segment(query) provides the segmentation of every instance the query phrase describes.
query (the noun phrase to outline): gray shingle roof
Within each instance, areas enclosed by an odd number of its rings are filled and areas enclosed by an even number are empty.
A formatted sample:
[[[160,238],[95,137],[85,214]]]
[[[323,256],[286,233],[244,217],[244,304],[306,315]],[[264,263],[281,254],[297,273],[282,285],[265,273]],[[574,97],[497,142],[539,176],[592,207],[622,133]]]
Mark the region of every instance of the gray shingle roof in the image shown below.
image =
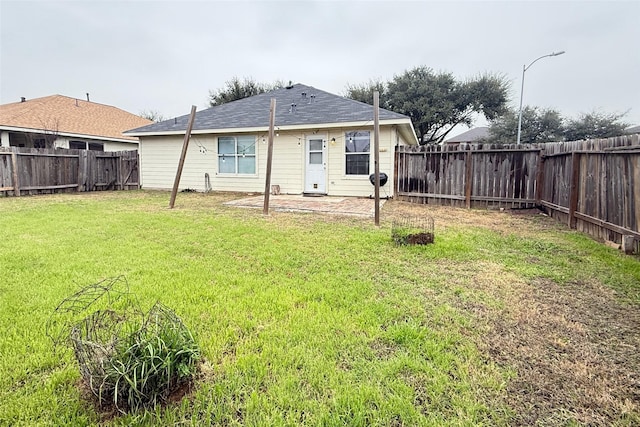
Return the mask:
[[[444,141],[446,143],[476,142],[476,141],[484,139],[489,136],[489,127],[477,127],[471,129],[456,136],[450,138]]]
[[[276,111],[275,124],[280,127],[292,125],[307,125],[331,123],[362,122],[373,121],[373,106],[353,100],[345,98],[308,86],[296,83],[288,88],[283,88],[213,107],[197,112],[193,130],[210,130],[236,128],[268,127],[269,123],[270,98],[276,98]],[[189,114],[176,118],[134,129],[124,133],[157,133],[186,130]],[[407,116],[387,110],[380,109],[379,114],[380,120],[409,119]]]
[[[636,125],[638,126],[633,126],[626,129],[625,128],[625,133],[627,134],[631,134],[640,133],[640,125]]]

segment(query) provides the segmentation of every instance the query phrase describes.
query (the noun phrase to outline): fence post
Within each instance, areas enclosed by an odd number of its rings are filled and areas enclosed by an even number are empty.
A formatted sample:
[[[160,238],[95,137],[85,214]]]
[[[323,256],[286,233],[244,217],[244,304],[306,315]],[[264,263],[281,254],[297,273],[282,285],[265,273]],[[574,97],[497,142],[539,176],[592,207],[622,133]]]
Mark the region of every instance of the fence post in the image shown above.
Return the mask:
[[[544,164],[545,160],[542,150],[538,154],[538,158],[536,176],[535,180],[536,186],[535,199],[535,203],[537,207],[541,207],[541,201],[543,196],[544,176]]]
[[[472,178],[472,171],[473,167],[472,162],[472,151],[468,150],[465,157],[465,196],[466,208],[469,209],[471,208]]]
[[[117,155],[117,166],[118,172],[117,177],[119,181],[120,185],[120,190],[124,190],[124,181],[123,164],[122,160],[123,152],[118,152]]]
[[[399,147],[401,147],[397,145],[395,146],[394,157],[394,162],[393,181],[393,185],[394,197],[397,198],[399,190],[399,183],[398,179],[399,167]]]
[[[77,181],[78,183],[77,192],[81,192],[84,191],[84,176],[86,173],[86,155],[82,153],[84,151],[78,151],[78,160]]]
[[[18,167],[17,154],[15,150],[12,150],[11,156],[12,166],[13,185],[14,189],[14,196],[20,196],[20,192]]]
[[[568,224],[570,228],[576,228],[576,220],[575,213],[577,209],[579,193],[578,188],[578,184],[580,172],[580,154],[573,151],[571,155],[572,161],[572,171],[570,192],[569,205],[569,211]]]

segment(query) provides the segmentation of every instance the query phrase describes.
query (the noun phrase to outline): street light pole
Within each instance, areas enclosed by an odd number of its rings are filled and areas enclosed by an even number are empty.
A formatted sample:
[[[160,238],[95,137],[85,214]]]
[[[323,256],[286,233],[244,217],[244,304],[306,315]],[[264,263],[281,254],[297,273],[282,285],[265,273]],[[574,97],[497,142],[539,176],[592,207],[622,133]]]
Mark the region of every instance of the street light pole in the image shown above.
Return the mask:
[[[537,58],[533,61],[527,66],[523,65],[522,77],[521,90],[520,102],[519,111],[518,122],[517,141],[518,146],[521,140],[521,128],[522,116],[523,96],[524,86],[525,72],[536,62],[541,59],[548,57],[558,56],[564,54],[566,51],[561,51],[557,52],[553,52],[550,54],[544,55]]]

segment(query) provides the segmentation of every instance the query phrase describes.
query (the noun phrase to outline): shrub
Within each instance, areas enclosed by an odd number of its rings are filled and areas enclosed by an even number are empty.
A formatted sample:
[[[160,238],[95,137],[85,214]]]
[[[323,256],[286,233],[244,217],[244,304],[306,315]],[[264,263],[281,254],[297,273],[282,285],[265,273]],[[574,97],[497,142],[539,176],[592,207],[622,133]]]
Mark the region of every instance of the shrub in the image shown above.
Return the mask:
[[[193,337],[175,313],[157,302],[147,315],[143,326],[115,345],[114,350],[105,366],[102,387],[98,394],[100,401],[111,402],[120,409],[127,408],[134,410],[164,402],[171,393],[193,377],[196,371],[200,353]]]
[[[63,301],[57,308],[48,325],[48,334],[58,328],[58,334],[49,335],[57,342],[67,333],[76,357],[84,383],[97,399],[101,406],[114,406],[122,412],[135,411],[165,402],[172,393],[193,379],[200,356],[200,351],[190,331],[173,311],[157,302],[146,314],[141,311],[130,294],[116,289],[117,285],[125,283],[121,277],[91,285]]]

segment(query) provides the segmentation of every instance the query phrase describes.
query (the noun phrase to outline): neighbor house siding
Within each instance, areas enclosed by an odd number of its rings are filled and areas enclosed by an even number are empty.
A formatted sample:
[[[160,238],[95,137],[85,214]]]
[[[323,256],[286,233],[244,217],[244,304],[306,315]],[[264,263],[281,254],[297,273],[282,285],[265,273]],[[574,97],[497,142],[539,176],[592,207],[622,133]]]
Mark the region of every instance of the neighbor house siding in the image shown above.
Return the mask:
[[[121,151],[138,150],[138,143],[113,142],[108,141],[104,141],[104,151],[109,152]]]

